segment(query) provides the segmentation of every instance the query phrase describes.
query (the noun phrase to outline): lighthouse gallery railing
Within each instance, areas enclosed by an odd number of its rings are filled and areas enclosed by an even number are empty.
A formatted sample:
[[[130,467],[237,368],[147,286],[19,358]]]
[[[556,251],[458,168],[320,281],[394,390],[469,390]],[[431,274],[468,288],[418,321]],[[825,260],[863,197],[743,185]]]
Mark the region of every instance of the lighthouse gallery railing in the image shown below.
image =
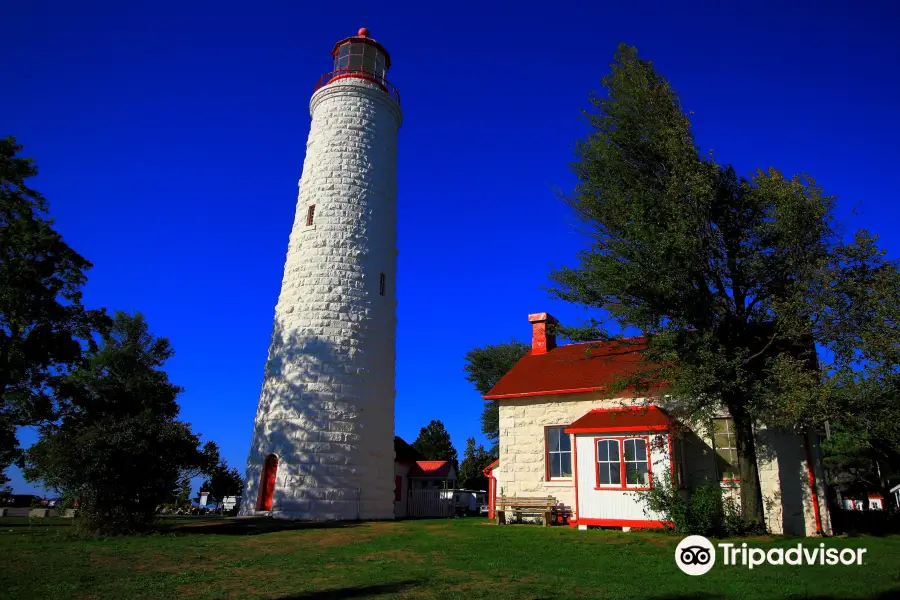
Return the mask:
[[[334,81],[347,78],[361,79],[372,82],[377,85],[386,93],[400,104],[400,94],[398,89],[387,81],[385,78],[377,76],[360,68],[346,68],[326,73],[320,77],[315,86],[315,91]]]

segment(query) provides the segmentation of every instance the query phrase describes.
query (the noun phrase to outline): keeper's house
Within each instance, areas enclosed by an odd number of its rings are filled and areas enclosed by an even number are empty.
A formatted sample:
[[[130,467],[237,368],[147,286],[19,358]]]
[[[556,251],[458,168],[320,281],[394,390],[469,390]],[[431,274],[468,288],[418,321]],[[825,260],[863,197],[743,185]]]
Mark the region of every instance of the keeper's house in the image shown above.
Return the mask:
[[[571,525],[653,528],[662,526],[662,515],[647,514],[636,492],[649,490],[665,471],[675,473],[680,486],[688,490],[699,484],[716,481],[735,495],[738,468],[732,421],[725,411],[715,416],[711,427],[682,423],[676,436],[676,424],[662,407],[647,406],[643,398],[606,398],[602,390],[610,382],[639,368],[640,355],[631,343],[575,344],[558,347],[546,328],[554,319],[546,313],[528,315],[532,326],[532,348],[483,398],[499,401],[499,459],[488,471],[491,489],[489,513],[492,517],[495,496],[554,496],[569,512]],[[757,428],[756,435],[759,469],[768,530],[774,533],[805,535],[832,532],[826,503],[820,447],[817,433]]]

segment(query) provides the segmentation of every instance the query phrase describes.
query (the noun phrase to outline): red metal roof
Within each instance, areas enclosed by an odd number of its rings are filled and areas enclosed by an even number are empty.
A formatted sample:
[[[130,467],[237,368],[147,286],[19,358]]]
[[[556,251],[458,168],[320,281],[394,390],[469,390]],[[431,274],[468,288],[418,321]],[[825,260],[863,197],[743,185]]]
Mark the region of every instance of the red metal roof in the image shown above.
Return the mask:
[[[452,467],[451,461],[416,461],[414,465],[410,468],[409,477],[422,477],[439,478],[443,479],[447,478]]]
[[[530,351],[517,362],[483,398],[496,399],[593,391],[604,387],[619,377],[635,373],[641,365],[642,359],[640,351],[644,347],[642,338],[632,338],[627,340],[604,343],[593,342],[567,345],[554,348],[546,353],[535,355]]]
[[[662,410],[654,406],[637,406],[606,409],[596,409],[592,410],[574,422],[566,428],[564,432],[573,434],[582,433],[615,432],[659,430],[667,430],[671,424],[669,416]]]

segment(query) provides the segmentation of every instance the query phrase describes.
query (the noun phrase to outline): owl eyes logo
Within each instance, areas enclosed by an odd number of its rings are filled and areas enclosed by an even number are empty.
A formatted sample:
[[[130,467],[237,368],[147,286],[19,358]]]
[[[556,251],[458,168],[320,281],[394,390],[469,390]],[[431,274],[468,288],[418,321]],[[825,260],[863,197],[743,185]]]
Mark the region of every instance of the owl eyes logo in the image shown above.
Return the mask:
[[[675,561],[677,566],[685,573],[693,576],[702,575],[711,570],[715,563],[715,549],[711,542],[705,537],[695,535],[684,538],[677,546],[675,552]]]
[[[685,547],[681,552],[680,561],[686,565],[705,565],[711,560],[711,555],[709,550],[700,546]]]

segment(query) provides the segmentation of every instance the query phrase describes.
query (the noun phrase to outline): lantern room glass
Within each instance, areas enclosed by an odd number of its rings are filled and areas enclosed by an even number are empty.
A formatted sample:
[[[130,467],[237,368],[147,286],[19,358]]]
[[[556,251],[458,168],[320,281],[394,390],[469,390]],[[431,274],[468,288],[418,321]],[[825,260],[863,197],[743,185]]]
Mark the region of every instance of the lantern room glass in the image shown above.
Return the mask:
[[[386,80],[386,66],[387,58],[379,48],[373,44],[360,41],[348,41],[340,46],[334,60],[334,71],[364,72],[372,75],[380,81]]]

